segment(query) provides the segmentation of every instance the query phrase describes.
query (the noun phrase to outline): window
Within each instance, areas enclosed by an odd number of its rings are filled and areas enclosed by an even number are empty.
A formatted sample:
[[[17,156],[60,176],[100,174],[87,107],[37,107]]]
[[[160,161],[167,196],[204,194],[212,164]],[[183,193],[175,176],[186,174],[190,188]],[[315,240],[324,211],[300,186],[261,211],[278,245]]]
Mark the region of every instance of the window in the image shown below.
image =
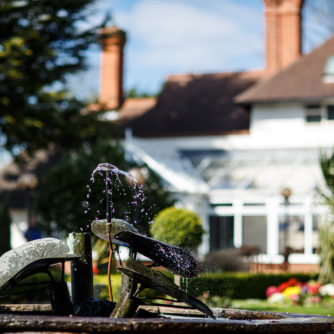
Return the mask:
[[[320,105],[310,105],[306,107],[305,112],[305,116],[306,122],[311,123],[317,123],[321,122],[322,117],[321,114],[322,113]]]
[[[324,82],[327,83],[334,83],[334,55],[333,55],[328,58],[324,68],[323,77]]]
[[[224,249],[233,248],[234,223],[234,216],[210,216],[210,251],[220,249]]]
[[[334,120],[334,105],[328,105],[327,108],[327,119],[330,120]]]

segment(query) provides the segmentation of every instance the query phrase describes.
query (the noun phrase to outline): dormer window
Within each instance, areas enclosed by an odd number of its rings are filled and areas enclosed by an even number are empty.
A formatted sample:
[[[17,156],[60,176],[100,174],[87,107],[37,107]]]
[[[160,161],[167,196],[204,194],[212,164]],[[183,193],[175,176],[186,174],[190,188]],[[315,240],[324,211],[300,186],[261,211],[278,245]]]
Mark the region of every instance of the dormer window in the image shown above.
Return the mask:
[[[327,59],[327,60],[326,64],[324,68],[323,77],[323,81],[326,83],[334,83],[334,54]]]
[[[319,105],[310,105],[305,107],[305,119],[307,123],[317,123],[321,122],[322,117],[322,113],[321,106]]]

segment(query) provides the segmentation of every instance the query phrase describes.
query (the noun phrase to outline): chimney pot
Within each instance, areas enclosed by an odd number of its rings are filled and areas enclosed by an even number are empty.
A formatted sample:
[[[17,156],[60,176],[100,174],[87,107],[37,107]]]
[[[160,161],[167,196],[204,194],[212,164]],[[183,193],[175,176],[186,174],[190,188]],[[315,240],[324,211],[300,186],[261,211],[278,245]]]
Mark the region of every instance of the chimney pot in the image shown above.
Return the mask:
[[[266,69],[267,75],[272,75],[289,65],[300,57],[301,53],[301,11],[305,0],[264,0],[265,7],[266,29]]]
[[[123,102],[123,52],[126,40],[126,33],[122,30],[115,26],[101,29],[100,32],[100,41],[102,48],[101,77],[101,83],[99,101],[106,109],[118,109]]]

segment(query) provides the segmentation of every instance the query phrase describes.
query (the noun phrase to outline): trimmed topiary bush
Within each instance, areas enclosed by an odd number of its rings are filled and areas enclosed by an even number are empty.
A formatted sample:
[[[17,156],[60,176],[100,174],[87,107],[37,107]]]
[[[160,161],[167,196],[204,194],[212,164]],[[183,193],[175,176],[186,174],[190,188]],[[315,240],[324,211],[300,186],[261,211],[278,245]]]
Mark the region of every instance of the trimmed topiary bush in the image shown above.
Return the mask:
[[[184,248],[195,250],[200,245],[204,231],[202,226],[200,217],[191,211],[184,209],[171,207],[161,211],[155,218],[151,226],[150,231],[153,237],[160,241]]]

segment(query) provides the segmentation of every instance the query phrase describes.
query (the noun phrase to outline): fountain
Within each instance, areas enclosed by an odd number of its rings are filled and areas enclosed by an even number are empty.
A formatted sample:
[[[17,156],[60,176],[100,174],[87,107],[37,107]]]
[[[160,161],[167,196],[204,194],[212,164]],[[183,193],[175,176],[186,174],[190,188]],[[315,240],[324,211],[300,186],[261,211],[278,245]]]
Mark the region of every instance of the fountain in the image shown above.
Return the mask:
[[[90,233],[72,233],[71,251],[64,242],[54,238],[46,238],[33,241],[6,253],[0,259],[0,296],[13,287],[32,287],[20,281],[37,272],[44,272],[50,280],[39,283],[50,292],[50,304],[24,305],[0,305],[0,331],[9,331],[88,332],[183,333],[211,333],[215,332],[234,333],[244,332],[253,333],[334,333],[334,318],[322,316],[293,314],[226,309],[211,309],[199,300],[184,291],[158,269],[162,267],[175,274],[184,277],[192,277],[198,274],[194,256],[186,250],[158,241],[143,234],[132,224],[124,220],[112,217],[112,193],[110,187],[110,177],[112,173],[122,174],[129,178],[131,182],[136,182],[131,176],[110,164],[105,163],[99,165],[93,173],[105,173],[106,192],[106,219],[97,219],[91,223],[91,231],[98,237],[107,241],[109,245],[108,284],[110,301],[92,299],[92,275]],[[118,302],[114,303],[110,278],[114,247],[129,247],[129,257],[125,264],[120,260],[118,269],[121,273],[121,286]],[[64,277],[64,261],[71,261],[72,298],[70,297]],[[62,272],[60,282],[55,279],[50,270],[50,266],[56,263],[62,263]],[[141,296],[141,292],[147,288],[156,290],[160,295],[155,297],[155,303]],[[152,260],[152,265],[145,265],[137,259],[139,253]],[[156,302],[161,299],[165,304]]]

